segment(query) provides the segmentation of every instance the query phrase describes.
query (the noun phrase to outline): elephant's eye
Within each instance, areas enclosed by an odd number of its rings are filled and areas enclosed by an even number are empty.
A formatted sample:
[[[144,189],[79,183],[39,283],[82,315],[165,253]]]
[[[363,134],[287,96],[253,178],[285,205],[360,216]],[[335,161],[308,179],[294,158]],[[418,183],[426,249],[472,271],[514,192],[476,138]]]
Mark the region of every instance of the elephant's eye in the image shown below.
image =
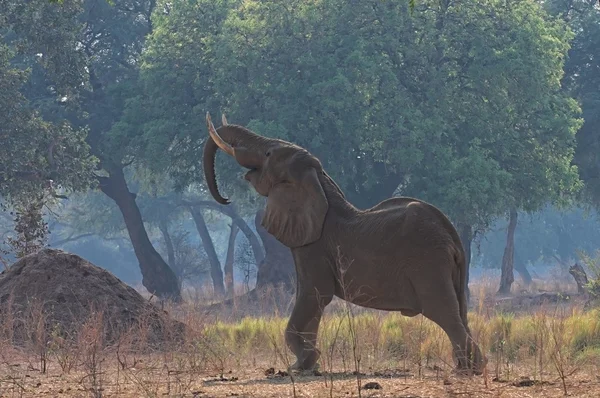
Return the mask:
[[[267,157],[269,157],[271,155],[271,151],[270,150],[266,152],[265,155]]]

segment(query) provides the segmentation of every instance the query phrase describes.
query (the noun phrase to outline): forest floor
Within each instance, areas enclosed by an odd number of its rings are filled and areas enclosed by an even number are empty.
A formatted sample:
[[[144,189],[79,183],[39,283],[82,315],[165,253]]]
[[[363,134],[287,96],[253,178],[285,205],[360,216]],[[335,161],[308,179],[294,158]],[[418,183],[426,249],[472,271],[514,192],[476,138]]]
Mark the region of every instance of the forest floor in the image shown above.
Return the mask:
[[[103,346],[94,338],[71,345],[50,335],[48,345],[33,341],[25,347],[0,346],[0,397],[293,397],[558,397],[566,395],[576,397],[600,397],[600,310],[585,311],[553,307],[528,314],[486,313],[470,313],[470,324],[474,335],[489,359],[485,375],[471,377],[454,375],[449,340],[437,326],[421,316],[411,318],[381,311],[346,311],[337,309],[326,314],[320,331],[319,346],[322,352],[319,373],[289,375],[285,370],[294,359],[284,347],[283,333],[288,317],[253,317],[224,321],[212,319],[195,320],[197,334],[188,336],[187,341],[148,353],[124,340],[116,344]]]
[[[266,376],[264,367],[256,368],[240,367],[223,375],[200,372],[168,373],[165,369],[143,367],[119,372],[116,367],[103,369],[95,388],[91,387],[88,374],[84,371],[74,371],[68,374],[51,366],[44,375],[39,370],[29,369],[23,364],[13,364],[13,380],[1,375],[0,397],[159,397],[164,396],[179,397],[384,397],[414,398],[443,397],[564,397],[564,387],[560,379],[550,372],[542,383],[525,377],[495,380],[491,375],[470,377],[448,375],[444,377],[441,373],[426,369],[420,376],[411,372],[399,375],[385,375],[368,371],[360,377],[361,385],[360,396],[357,384],[357,377],[350,372],[337,371],[332,374],[325,372],[319,376],[309,375],[295,376],[293,384],[289,376]],[[600,397],[600,382],[597,375],[583,371],[568,377],[565,385],[569,397]],[[527,368],[521,371],[527,374]]]
[[[499,306],[494,294],[497,280],[480,280],[473,283],[469,325],[474,337],[487,357],[488,363],[484,376],[455,376],[450,341],[439,327],[420,315],[409,318],[398,313],[363,309],[337,299],[327,307],[320,324],[318,346],[322,353],[318,373],[288,375],[284,370],[295,360],[285,346],[284,333],[291,304],[290,298],[274,294],[251,305],[237,301],[230,308],[207,311],[207,298],[187,291],[185,304],[164,307],[167,315],[186,325],[185,333],[151,348],[148,344],[148,323],[143,319],[111,342],[103,340],[107,330],[100,321],[102,313],[94,312],[73,335],[67,336],[47,326],[44,315],[31,306],[18,313],[3,313],[0,317],[0,397],[232,397],[495,397],[600,397],[600,309],[584,310],[582,301],[575,296],[577,286],[567,278],[553,278],[548,281],[538,281],[526,291],[515,283],[514,296],[529,296],[547,292],[560,292],[574,297],[558,302],[519,302],[516,307]],[[16,329],[23,335],[16,339]]]

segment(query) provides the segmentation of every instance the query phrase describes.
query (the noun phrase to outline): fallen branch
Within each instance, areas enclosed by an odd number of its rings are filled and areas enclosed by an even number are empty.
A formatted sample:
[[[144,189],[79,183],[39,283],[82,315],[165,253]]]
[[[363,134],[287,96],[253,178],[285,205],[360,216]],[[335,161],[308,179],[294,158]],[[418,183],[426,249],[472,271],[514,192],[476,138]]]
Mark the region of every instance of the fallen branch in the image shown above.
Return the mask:
[[[564,304],[588,298],[584,295],[576,293],[575,294],[559,292],[542,292],[544,293],[508,297],[504,297],[492,299],[494,307],[498,308],[516,310],[525,310],[532,307],[536,307],[549,304]]]

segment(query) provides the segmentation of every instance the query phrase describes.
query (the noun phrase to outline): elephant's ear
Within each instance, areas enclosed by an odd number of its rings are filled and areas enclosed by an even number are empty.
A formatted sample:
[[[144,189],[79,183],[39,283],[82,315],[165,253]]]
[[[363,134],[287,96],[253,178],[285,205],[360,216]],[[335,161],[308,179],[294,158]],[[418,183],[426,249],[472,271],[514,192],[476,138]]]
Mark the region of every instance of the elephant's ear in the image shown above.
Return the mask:
[[[309,244],[319,239],[321,235],[326,214],[328,210],[328,202],[314,167],[309,167],[300,174],[299,178],[279,183],[270,190],[267,200],[266,210],[262,222],[265,229],[287,247],[292,248]]]

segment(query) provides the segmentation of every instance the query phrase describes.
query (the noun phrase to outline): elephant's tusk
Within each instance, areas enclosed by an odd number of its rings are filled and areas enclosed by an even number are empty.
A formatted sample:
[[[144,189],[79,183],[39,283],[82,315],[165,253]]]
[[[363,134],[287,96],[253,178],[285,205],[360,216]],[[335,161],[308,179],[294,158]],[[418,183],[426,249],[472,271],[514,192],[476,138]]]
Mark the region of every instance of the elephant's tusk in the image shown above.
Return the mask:
[[[209,112],[207,112],[206,117],[207,126],[209,131],[210,136],[221,150],[222,150],[231,156],[234,156],[234,149],[219,136],[211,120]]]
[[[227,124],[228,126],[228,122],[225,116],[225,114],[222,114],[222,125],[226,126]]]

